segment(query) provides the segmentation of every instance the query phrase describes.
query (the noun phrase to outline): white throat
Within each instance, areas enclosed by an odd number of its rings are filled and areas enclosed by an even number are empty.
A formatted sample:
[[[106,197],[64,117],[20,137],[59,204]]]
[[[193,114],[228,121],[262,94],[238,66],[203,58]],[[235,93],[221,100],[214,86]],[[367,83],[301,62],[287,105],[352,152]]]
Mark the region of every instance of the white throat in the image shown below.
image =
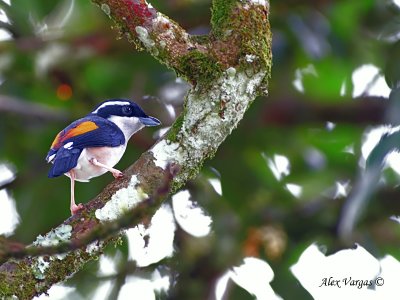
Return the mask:
[[[133,134],[145,127],[140,121],[137,117],[133,117],[112,116],[107,119],[117,125],[121,130],[123,133],[125,137],[126,143],[131,138]]]

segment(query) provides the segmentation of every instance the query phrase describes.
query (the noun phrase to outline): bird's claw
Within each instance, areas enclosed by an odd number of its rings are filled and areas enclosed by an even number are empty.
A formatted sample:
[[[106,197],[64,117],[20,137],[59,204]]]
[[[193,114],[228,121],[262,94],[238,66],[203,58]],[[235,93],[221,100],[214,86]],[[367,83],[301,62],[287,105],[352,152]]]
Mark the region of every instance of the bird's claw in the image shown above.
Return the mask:
[[[124,177],[124,174],[120,171],[116,171],[112,173],[115,179],[120,179]]]
[[[80,203],[77,205],[71,205],[70,209],[71,211],[71,215],[74,215],[78,212],[84,208],[82,204]]]

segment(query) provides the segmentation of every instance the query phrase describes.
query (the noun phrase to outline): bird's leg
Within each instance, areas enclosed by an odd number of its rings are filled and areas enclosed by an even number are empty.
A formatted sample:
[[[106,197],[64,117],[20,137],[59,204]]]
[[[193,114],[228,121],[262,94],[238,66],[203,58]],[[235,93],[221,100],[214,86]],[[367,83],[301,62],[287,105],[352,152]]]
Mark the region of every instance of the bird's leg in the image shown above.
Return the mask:
[[[72,215],[76,214],[79,210],[83,209],[83,205],[81,204],[76,205],[75,200],[74,188],[75,182],[75,174],[73,170],[69,171],[69,172],[71,183],[71,200],[70,207],[71,215]]]
[[[111,172],[114,177],[114,178],[118,179],[123,177],[123,173],[120,171],[114,168],[108,166],[101,163],[95,158],[92,158],[88,161],[94,165],[105,169],[110,172]]]

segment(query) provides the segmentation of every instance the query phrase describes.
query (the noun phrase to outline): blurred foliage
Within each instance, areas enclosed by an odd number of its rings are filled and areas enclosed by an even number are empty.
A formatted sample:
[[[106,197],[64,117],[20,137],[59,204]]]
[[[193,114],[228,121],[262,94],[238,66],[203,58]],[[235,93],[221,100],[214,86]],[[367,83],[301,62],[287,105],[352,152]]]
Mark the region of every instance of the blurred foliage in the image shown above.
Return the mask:
[[[327,105],[342,106],[357,100],[360,107],[368,104],[352,98],[354,69],[366,64],[374,64],[391,88],[398,89],[400,78],[399,65],[400,9],[390,1],[369,0],[365,1],[312,1],[292,0],[288,1],[272,1],[270,21],[272,26],[274,63],[268,98],[260,98],[252,106],[240,125],[225,142],[197,179],[187,185],[193,196],[213,219],[214,237],[194,238],[178,228],[175,239],[176,251],[174,256],[150,267],[148,271],[165,266],[178,273],[171,299],[200,299],[210,294],[216,279],[232,265],[238,265],[244,256],[251,255],[265,259],[276,273],[271,287],[285,299],[311,299],[288,269],[308,245],[314,242],[325,245],[329,253],[346,246],[338,237],[337,229],[346,196],[362,172],[360,165],[363,160],[361,150],[365,132],[377,124],[374,118],[370,123],[357,121],[361,108],[345,113],[352,116],[348,122],[337,122],[327,113],[321,116],[311,115],[322,111],[313,109]],[[17,179],[7,187],[16,200],[21,222],[13,238],[18,241],[28,243],[69,216],[69,182],[67,178],[48,179],[44,158],[55,134],[70,121],[88,112],[97,103],[105,99],[117,97],[131,97],[168,127],[174,120],[166,111],[166,104],[173,105],[177,114],[181,110],[183,99],[181,91],[175,98],[170,94],[186,88],[181,84],[171,90],[166,88],[175,84],[175,75],[145,52],[138,52],[110,28],[112,24],[99,8],[86,1],[59,1],[13,0],[11,6],[0,4],[10,18],[12,39],[0,43],[0,95],[12,96],[20,101],[43,105],[67,113],[67,118],[53,119],[6,111],[0,106],[0,161],[11,162],[18,170]],[[389,168],[382,171],[380,184],[364,209],[350,242],[359,242],[377,257],[389,253],[400,260],[400,234],[398,224],[389,220],[390,216],[400,214],[399,174]],[[209,31],[210,1],[165,0],[150,2],[192,33],[203,34]],[[94,262],[66,283],[77,287],[84,298],[89,297],[96,286],[102,283],[97,274],[98,263]],[[125,168],[154,142],[151,130],[145,130],[134,137],[118,168]],[[113,177],[106,175],[95,179],[89,184],[76,184],[76,194],[79,201],[86,202],[100,192]],[[272,111],[276,102],[288,103],[282,108],[290,110],[288,99],[296,99],[303,104],[301,123],[292,122],[280,111]],[[129,270],[125,266],[128,253],[127,244],[123,243],[116,249],[109,249],[110,256],[117,251],[122,254],[118,265],[122,275],[115,279],[123,283],[123,276],[133,271],[144,276],[146,270],[133,267]],[[286,157],[290,164],[290,172],[277,180],[270,168],[276,154]],[[381,99],[393,116],[400,116],[397,93],[389,99]],[[209,186],[207,179],[217,174],[221,177],[223,195],[219,196]],[[245,291],[236,287],[229,289],[229,299],[249,299]],[[292,195],[287,184],[298,185],[301,189],[300,196]],[[61,85],[68,85],[72,91],[71,97],[59,90]],[[398,124],[398,120],[382,118],[381,123]],[[303,89],[295,88],[298,81]],[[275,119],[266,118],[267,113]]]

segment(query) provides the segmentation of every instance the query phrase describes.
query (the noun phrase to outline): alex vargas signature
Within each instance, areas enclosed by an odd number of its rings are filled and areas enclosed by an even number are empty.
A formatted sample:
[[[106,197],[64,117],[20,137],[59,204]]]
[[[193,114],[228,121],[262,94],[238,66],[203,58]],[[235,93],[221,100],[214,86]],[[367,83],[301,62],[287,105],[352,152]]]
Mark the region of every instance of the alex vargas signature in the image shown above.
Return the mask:
[[[344,286],[352,286],[356,287],[360,289],[364,287],[369,287],[374,285],[378,286],[382,286],[384,283],[384,279],[381,277],[377,277],[376,279],[372,280],[365,280],[355,279],[351,277],[348,277],[340,279],[335,279],[332,277],[327,277],[323,278],[321,283],[318,287],[336,287],[341,288]]]

